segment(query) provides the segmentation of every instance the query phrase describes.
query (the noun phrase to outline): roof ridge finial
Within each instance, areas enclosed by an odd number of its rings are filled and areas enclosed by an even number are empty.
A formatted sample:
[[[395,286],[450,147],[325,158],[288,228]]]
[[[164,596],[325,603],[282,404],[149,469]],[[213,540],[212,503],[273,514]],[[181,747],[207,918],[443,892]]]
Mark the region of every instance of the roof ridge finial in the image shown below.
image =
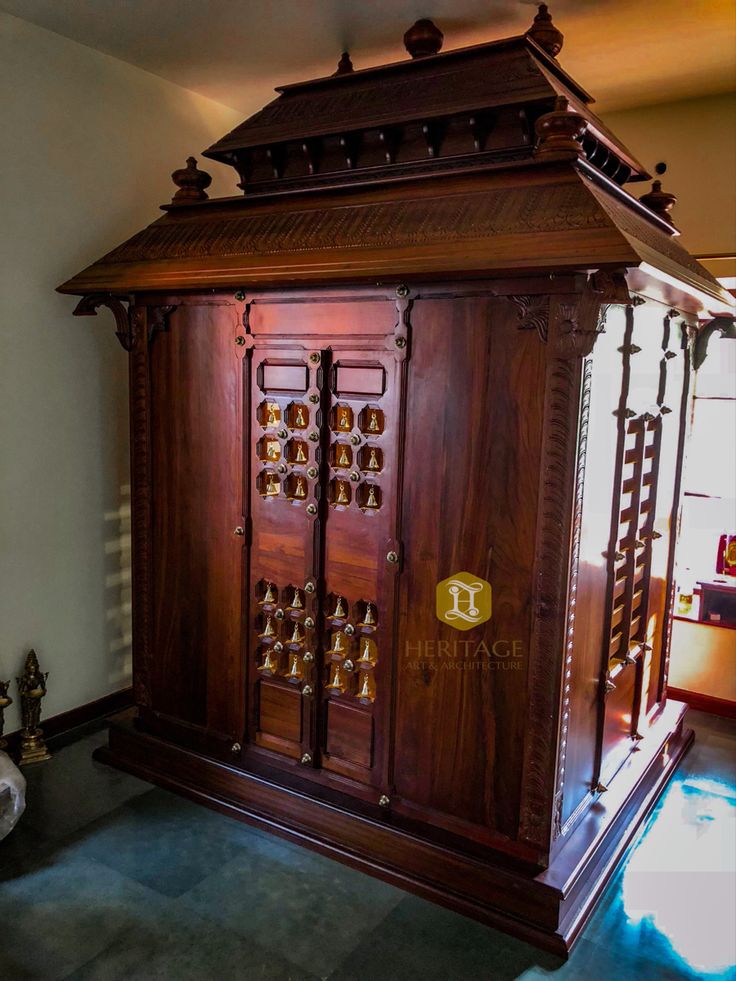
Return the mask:
[[[643,204],[650,210],[674,227],[675,225],[670,213],[677,201],[676,195],[670,192],[662,191],[662,181],[658,179],[653,181],[651,190],[638,199]]]
[[[173,172],[171,176],[174,183],[179,188],[172,199],[172,203],[186,203],[205,200],[209,197],[205,190],[211,183],[212,179],[208,173],[198,170],[196,157],[190,156],[186,162],[187,166]]]
[[[336,71],[333,73],[333,77],[351,73],[355,70],[348,51],[343,51],[338,63]]]
[[[413,59],[434,55],[440,51],[443,43],[444,36],[441,30],[429,18],[420,18],[405,32],[403,40],[407,50]]]
[[[562,49],[564,41],[564,34],[554,25],[546,3],[540,3],[532,24],[525,34],[551,56],[556,57]]]

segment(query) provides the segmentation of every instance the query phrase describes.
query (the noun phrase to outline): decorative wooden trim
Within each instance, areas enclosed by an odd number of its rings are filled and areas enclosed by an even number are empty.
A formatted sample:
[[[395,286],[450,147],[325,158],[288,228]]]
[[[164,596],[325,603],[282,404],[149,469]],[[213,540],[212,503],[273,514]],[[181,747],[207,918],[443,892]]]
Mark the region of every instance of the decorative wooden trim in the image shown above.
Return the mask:
[[[581,369],[581,361],[557,354],[562,330],[561,309],[574,304],[576,297],[553,298],[545,389],[543,452],[538,512],[532,628],[528,682],[529,694],[527,732],[525,740],[519,832],[520,838],[547,853],[550,846],[564,644],[564,626],[559,615],[566,599],[573,492],[572,476],[576,449]]]
[[[132,513],[132,565],[133,611],[134,688],[136,704],[150,707],[151,608],[151,534],[152,512],[151,481],[149,336],[154,336],[144,329],[136,330],[129,366],[131,455]],[[150,314],[147,308],[140,307],[135,310],[142,329],[147,325]]]
[[[129,298],[120,298],[108,293],[92,293],[82,297],[73,311],[73,316],[96,316],[99,306],[106,306],[113,314],[116,324],[116,329],[115,333],[122,347],[128,352],[132,351],[135,341],[135,325],[132,319],[130,305],[126,307],[125,303],[130,303]]]
[[[699,693],[669,686],[666,693],[669,698],[687,703],[691,709],[704,712],[725,718],[736,719],[736,702],[703,693]]]
[[[589,426],[593,360],[587,357],[583,364],[583,374],[578,433],[577,462],[571,538],[571,553],[569,579],[567,593],[566,643],[565,647],[563,685],[560,714],[560,728],[556,788],[553,815],[553,841],[568,830],[562,826],[562,813],[567,744],[570,714],[570,696],[575,629],[576,603],[582,528],[586,461]]]
[[[131,686],[130,686],[41,721],[45,741],[53,748],[54,741],[59,740],[78,728],[119,713],[133,706],[133,694]],[[19,752],[21,729],[4,735],[8,742],[8,754],[13,758],[17,758]]]
[[[517,309],[518,323],[518,330],[536,330],[541,341],[546,342],[548,338],[549,320],[549,295],[519,295],[507,297]]]

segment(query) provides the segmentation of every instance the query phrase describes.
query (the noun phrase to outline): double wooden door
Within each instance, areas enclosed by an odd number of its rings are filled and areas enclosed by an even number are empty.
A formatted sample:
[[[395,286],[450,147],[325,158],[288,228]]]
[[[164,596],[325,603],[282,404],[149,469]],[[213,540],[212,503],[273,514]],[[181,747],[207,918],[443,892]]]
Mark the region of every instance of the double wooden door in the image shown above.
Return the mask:
[[[397,533],[402,394],[407,340],[394,292],[357,299],[334,293],[324,298],[193,298],[177,306],[167,331],[154,338],[132,382],[145,374],[146,418],[134,395],[134,423],[150,434],[147,470],[141,467],[142,447],[136,448],[137,469],[151,489],[148,588],[139,590],[137,656],[143,719],[149,729],[236,764],[284,766],[371,797],[387,783],[396,576],[400,559]]]
[[[386,334],[357,334],[353,320],[365,313],[361,305],[323,304],[319,308],[263,301],[248,310],[253,342],[248,355],[248,459],[247,496],[250,502],[248,538],[247,754],[262,753],[272,762],[298,763],[315,777],[330,774],[358,784],[379,787],[387,785],[387,738],[392,682],[395,586],[400,553],[396,535],[403,361],[387,348]],[[293,329],[305,316],[322,324],[324,333],[301,336]]]

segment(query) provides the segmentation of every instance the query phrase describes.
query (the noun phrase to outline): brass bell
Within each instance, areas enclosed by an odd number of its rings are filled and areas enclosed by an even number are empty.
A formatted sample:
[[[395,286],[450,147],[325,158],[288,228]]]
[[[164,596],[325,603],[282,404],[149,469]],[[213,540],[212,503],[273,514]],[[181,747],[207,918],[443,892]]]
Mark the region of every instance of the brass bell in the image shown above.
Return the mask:
[[[347,616],[342,595],[338,596],[336,600],[335,609],[332,615],[333,618],[338,619],[343,619]]]

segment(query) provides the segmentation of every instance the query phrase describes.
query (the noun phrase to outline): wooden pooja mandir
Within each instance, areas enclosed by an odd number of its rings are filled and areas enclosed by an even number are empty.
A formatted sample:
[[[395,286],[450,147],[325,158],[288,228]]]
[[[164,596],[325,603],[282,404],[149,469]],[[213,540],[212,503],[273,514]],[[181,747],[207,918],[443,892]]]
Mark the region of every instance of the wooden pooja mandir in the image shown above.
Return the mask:
[[[658,186],[638,201],[622,185],[649,179],[643,168],[590,110],[591,99],[554,59],[563,41],[543,5],[529,34],[440,54],[441,32],[425,20],[406,33],[407,61],[356,72],[345,54],[334,76],[280,88],[278,98],[205,152],[236,169],[243,195],[208,201],[209,177],[191,160],[173,175],[178,190],[163,216],[60,288],[82,296],[75,314],[110,307],[130,363],[132,449],[135,713],[114,723],[100,759],[276,832],[562,954],[572,945],[611,873],[693,737],[683,726],[684,705],[666,701],[674,539],[692,349],[700,319],[729,315],[730,297],[679,245],[670,215],[674,199]],[[473,599],[481,590],[490,618]]]

